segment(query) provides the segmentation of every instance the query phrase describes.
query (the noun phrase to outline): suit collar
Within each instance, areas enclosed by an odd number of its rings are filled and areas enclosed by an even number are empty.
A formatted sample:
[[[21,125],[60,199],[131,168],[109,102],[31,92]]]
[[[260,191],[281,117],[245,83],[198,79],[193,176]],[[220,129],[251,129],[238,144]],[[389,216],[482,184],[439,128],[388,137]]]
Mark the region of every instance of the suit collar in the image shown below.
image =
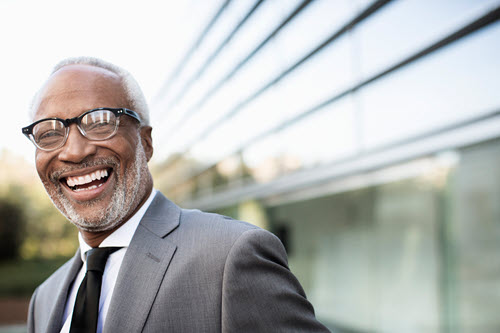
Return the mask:
[[[163,194],[158,191],[156,195],[141,221],[140,225],[159,237],[163,238],[172,231],[178,227],[181,211],[179,207],[166,198]]]
[[[121,225],[103,240],[99,247],[128,247],[137,228],[144,215],[153,201],[158,191],[154,188],[144,203],[131,218]],[[78,238],[80,246],[80,254],[82,262],[86,264],[86,254],[92,247],[87,244],[83,238],[81,232],[78,233]]]
[[[123,260],[115,286],[104,329],[107,332],[138,332],[142,330],[166,271],[175,253],[177,246],[165,237],[178,227],[181,209],[175,205],[158,192],[144,216],[135,233]]]
[[[50,333],[54,332],[55,333],[60,331],[63,324],[62,321],[64,311],[69,291],[69,287],[70,288],[76,276],[80,270],[82,265],[82,262],[80,258],[80,250],[78,249],[76,253],[72,259],[66,264],[69,265],[69,270],[65,276],[61,286],[58,290],[58,292],[55,296],[55,302],[51,312],[50,319],[47,328],[46,332]]]

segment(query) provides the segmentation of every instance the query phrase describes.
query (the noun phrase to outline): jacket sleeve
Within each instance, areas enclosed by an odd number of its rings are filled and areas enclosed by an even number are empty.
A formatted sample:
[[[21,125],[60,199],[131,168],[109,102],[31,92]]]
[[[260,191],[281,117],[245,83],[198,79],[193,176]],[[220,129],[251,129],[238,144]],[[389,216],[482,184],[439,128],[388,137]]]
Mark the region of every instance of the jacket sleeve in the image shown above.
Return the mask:
[[[34,309],[35,305],[35,301],[38,289],[36,289],[31,298],[29,306],[28,315],[28,320],[27,325],[28,333],[34,333],[35,331],[35,320],[34,315],[35,311]]]
[[[313,307],[308,300],[300,284],[288,268],[286,253],[279,239],[267,231],[260,229],[253,229],[245,232],[236,240],[230,250],[225,264],[222,291],[222,332],[329,332],[315,317]]]

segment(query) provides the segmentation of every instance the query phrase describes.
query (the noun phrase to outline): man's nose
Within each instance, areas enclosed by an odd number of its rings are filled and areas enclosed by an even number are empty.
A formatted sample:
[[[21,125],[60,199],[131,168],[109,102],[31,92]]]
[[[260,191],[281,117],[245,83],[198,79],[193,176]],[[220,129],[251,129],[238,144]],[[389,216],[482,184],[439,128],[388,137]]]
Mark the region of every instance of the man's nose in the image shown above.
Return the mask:
[[[68,162],[75,163],[79,163],[87,157],[96,154],[97,147],[89,140],[82,135],[76,125],[77,124],[73,124],[69,126],[69,131],[67,139],[59,154],[58,158],[63,161]]]

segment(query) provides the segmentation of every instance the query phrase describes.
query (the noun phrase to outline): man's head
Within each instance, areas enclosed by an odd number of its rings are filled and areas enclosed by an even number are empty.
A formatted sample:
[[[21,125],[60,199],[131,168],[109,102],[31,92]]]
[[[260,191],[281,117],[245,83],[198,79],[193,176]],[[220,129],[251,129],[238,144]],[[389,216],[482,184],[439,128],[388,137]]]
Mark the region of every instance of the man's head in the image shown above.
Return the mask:
[[[68,58],[61,61],[53,68],[51,75],[58,71],[60,69],[66,66],[79,64],[92,66],[104,69],[116,75],[120,79],[125,97],[130,108],[136,112],[141,116],[141,126],[150,126],[149,108],[143,93],[139,85],[132,75],[129,72],[122,68],[98,58],[88,57],[75,57],[73,58]],[[35,106],[39,100],[42,89],[33,97],[31,108],[32,117],[35,113],[37,111]]]
[[[119,116],[119,125],[115,134],[110,138],[103,140],[91,140],[84,136],[75,123],[68,124],[69,130],[66,141],[61,147],[51,150],[36,149],[36,166],[39,176],[54,204],[64,215],[82,231],[90,233],[101,233],[115,229],[133,215],[146,199],[152,188],[152,178],[147,165],[153,152],[148,110],[141,90],[130,74],[116,66],[94,58],[75,58],[66,60],[60,63],[34,98],[32,109],[34,121],[49,118],[57,118],[66,119],[78,117],[86,112],[97,108],[130,109],[139,114],[141,121],[127,115]],[[106,120],[102,120],[104,116],[115,116],[109,112],[105,113],[99,112],[100,119],[96,126],[103,126]]]

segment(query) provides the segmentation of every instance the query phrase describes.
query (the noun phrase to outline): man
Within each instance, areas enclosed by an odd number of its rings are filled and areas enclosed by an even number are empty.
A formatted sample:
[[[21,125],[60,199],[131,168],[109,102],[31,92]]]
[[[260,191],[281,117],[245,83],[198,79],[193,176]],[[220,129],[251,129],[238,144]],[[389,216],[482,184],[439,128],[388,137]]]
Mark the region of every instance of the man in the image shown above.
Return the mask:
[[[288,269],[284,249],[278,239],[268,232],[246,223],[213,214],[181,209],[153,188],[153,181],[147,164],[153,153],[148,111],[142,92],[133,78],[121,68],[95,58],[77,58],[64,61],[58,65],[35,97],[33,104],[34,123],[22,129],[36,146],[36,167],[40,178],[54,205],[78,228],[80,246],[75,256],[37,288],[30,303],[28,326],[30,332],[243,332],[323,332],[328,330],[314,318],[314,312],[299,283]],[[90,262],[95,248],[113,248],[107,260],[104,256],[97,286],[90,284],[92,270]],[[86,294],[98,290],[95,310],[88,310],[91,297]],[[81,328],[94,320],[91,328]],[[88,319],[92,311],[96,318]]]

